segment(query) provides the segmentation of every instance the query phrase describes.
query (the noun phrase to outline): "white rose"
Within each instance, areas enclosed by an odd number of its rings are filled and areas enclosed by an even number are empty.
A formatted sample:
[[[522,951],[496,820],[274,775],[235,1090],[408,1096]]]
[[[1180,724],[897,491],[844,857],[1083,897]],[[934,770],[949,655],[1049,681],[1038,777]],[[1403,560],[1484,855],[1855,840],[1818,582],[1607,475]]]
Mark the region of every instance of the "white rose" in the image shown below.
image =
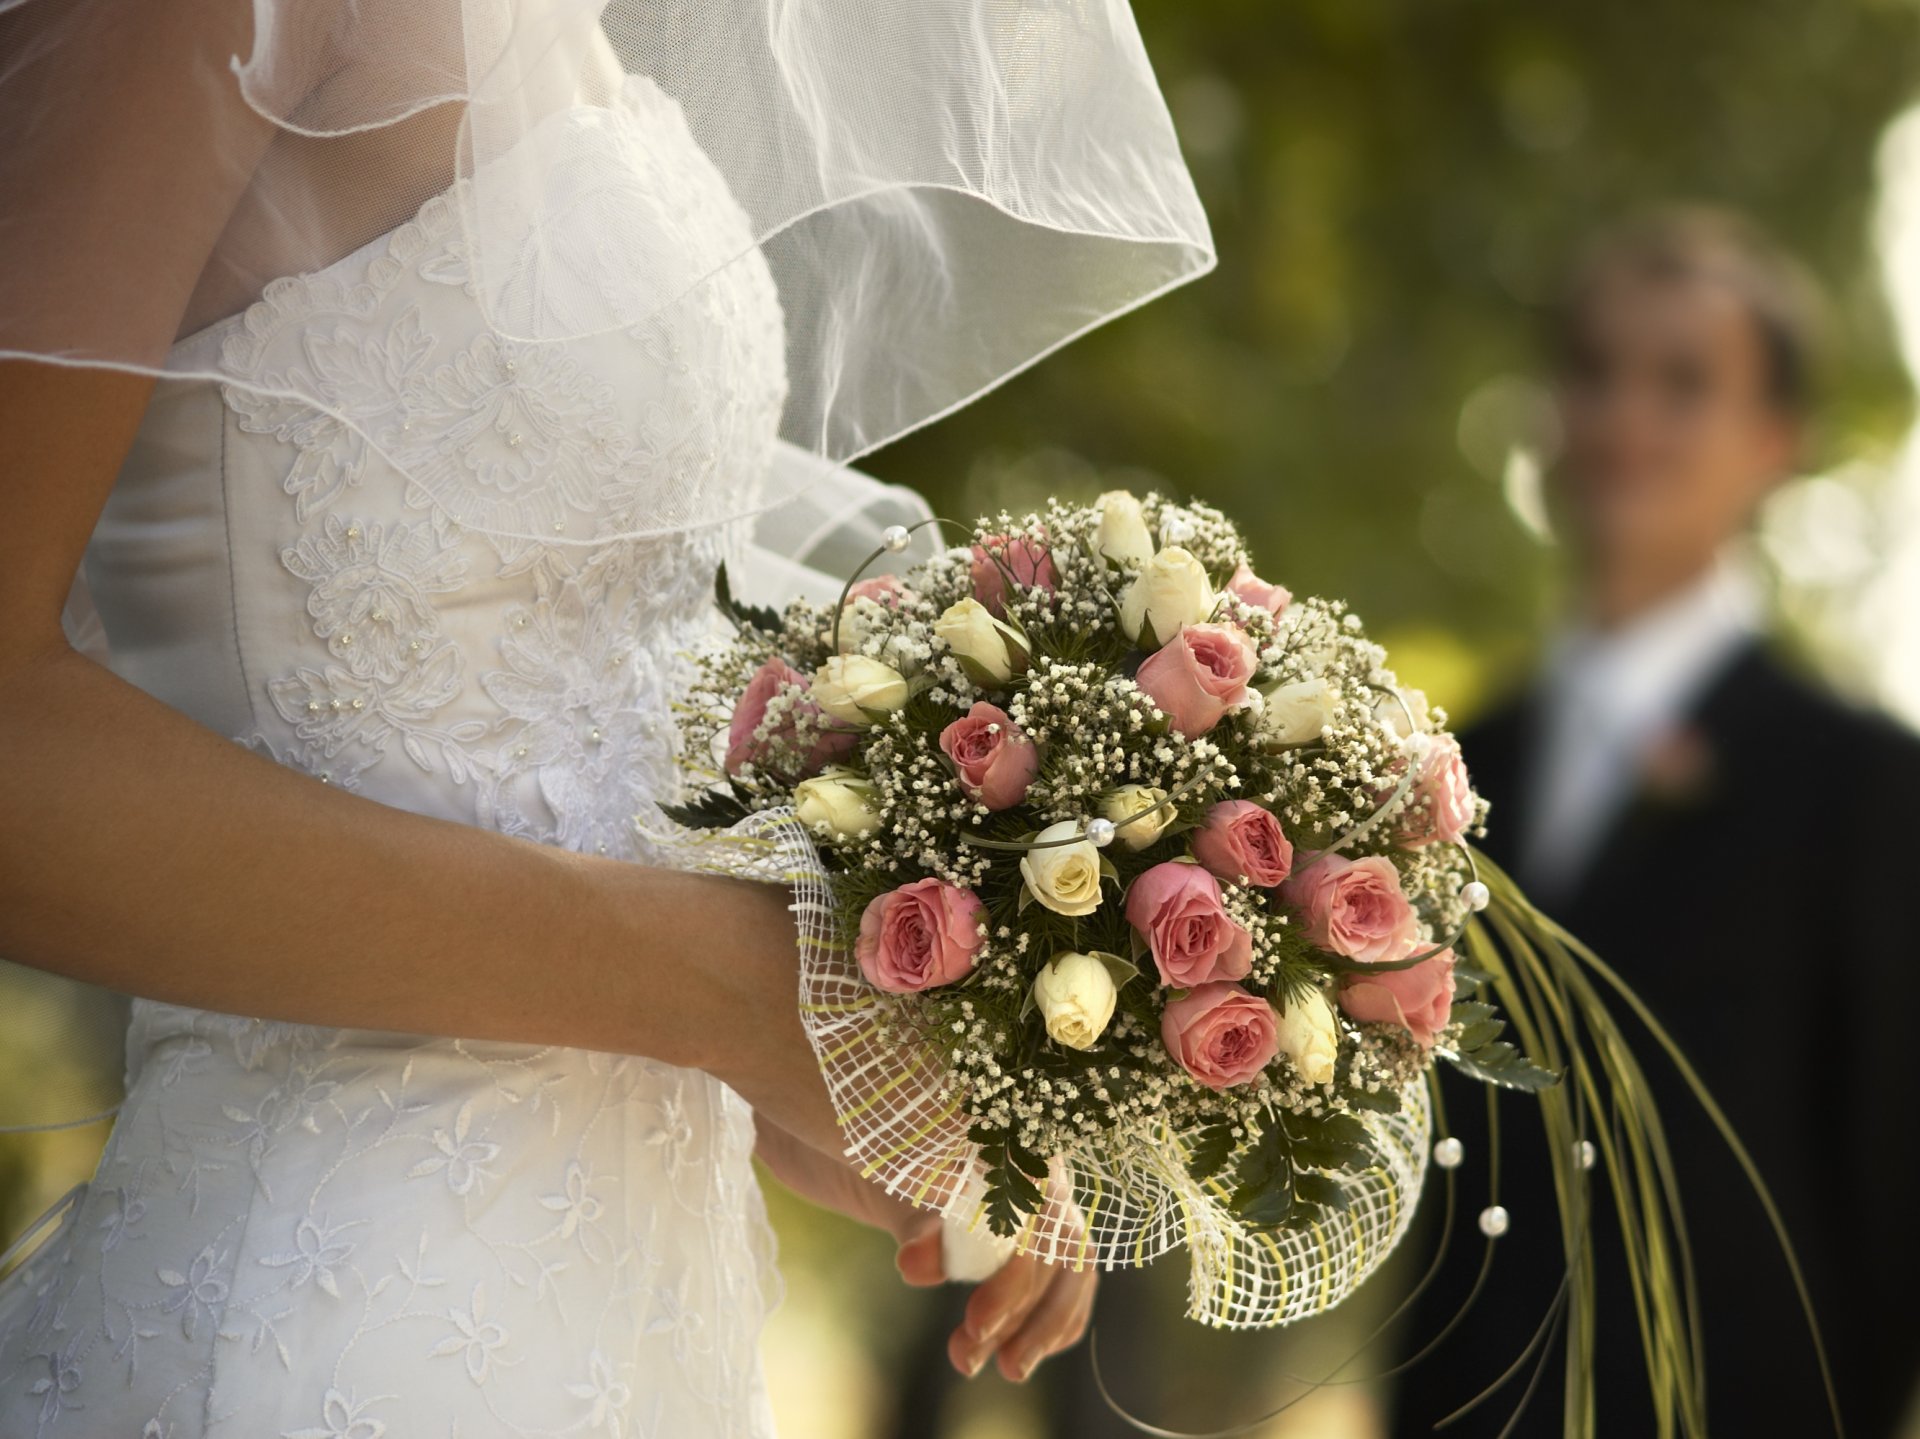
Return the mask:
[[[1277,1015],[1278,1046],[1307,1083],[1317,1085],[1328,1083],[1335,1077],[1339,1034],[1332,1010],[1321,990],[1313,989],[1289,1001],[1285,1011]]]
[[[1374,708],[1375,716],[1387,731],[1398,739],[1405,740],[1414,732],[1426,733],[1431,729],[1429,704],[1422,690],[1411,688],[1399,690],[1399,699],[1392,692],[1381,694]]]
[[[1149,810],[1155,811],[1117,829],[1116,836],[1132,850],[1148,848],[1177,817],[1176,807],[1162,804],[1169,797],[1164,789],[1129,783],[1109,793],[1101,803],[1101,815],[1117,825]]]
[[[1098,849],[1088,840],[1065,844],[1050,844],[1028,850],[1020,862],[1020,870],[1036,900],[1055,913],[1076,917],[1093,913],[1100,905],[1102,876]],[[1076,821],[1063,821],[1041,831],[1036,841],[1060,841],[1081,833],[1081,827]]]
[[[1102,495],[1097,504],[1099,518],[1095,544],[1097,552],[1117,564],[1129,568],[1142,568],[1153,558],[1154,547],[1141,504],[1135,496],[1125,491],[1113,491]]]
[[[859,837],[877,828],[881,821],[871,782],[844,768],[830,767],[818,776],[802,781],[794,790],[795,816],[808,830],[818,832],[823,826],[837,838]]]
[[[1259,735],[1271,747],[1286,747],[1310,743],[1319,739],[1334,717],[1338,701],[1333,689],[1323,678],[1315,677],[1279,686],[1265,693],[1259,716]]]
[[[995,618],[985,606],[973,598],[965,598],[948,608],[933,624],[934,634],[945,643],[977,682],[1000,685],[1008,682],[1025,659],[1026,647],[1019,631]]]
[[[1032,988],[1033,999],[1042,1016],[1050,1039],[1080,1051],[1093,1046],[1110,1022],[1116,1005],[1117,989],[1105,963],[1092,956],[1075,952],[1058,953],[1035,977]]]
[[[909,685],[898,671],[880,661],[864,655],[853,654],[832,656],[814,674],[810,691],[811,699],[826,713],[849,724],[866,725],[906,704],[909,696]]]
[[[1179,546],[1168,546],[1153,556],[1137,579],[1127,586],[1118,603],[1121,628],[1130,638],[1148,648],[1156,648],[1188,625],[1208,621],[1215,607],[1215,594],[1203,568],[1193,555]]]

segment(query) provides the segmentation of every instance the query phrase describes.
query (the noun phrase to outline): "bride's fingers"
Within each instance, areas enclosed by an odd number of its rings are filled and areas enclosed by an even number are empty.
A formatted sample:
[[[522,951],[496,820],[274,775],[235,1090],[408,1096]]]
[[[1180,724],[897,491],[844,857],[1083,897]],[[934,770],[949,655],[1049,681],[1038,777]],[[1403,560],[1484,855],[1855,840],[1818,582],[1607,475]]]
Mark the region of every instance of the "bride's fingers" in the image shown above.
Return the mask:
[[[904,1238],[896,1254],[896,1263],[904,1282],[917,1287],[929,1287],[944,1283],[946,1277],[942,1252],[941,1222],[935,1218],[917,1232]]]
[[[1038,1261],[1021,1255],[1012,1259],[975,1289],[967,1304],[965,1322],[950,1336],[948,1348],[951,1361],[961,1373],[970,1377],[978,1373],[1002,1341],[1017,1331],[1044,1294],[1050,1270]]]
[[[1098,1274],[1090,1269],[1077,1273],[1063,1268],[1049,1267],[1049,1285],[1021,1327],[999,1347],[998,1366],[1003,1376],[1013,1382],[1023,1382],[1043,1359],[1072,1347],[1083,1338],[1091,1315]]]

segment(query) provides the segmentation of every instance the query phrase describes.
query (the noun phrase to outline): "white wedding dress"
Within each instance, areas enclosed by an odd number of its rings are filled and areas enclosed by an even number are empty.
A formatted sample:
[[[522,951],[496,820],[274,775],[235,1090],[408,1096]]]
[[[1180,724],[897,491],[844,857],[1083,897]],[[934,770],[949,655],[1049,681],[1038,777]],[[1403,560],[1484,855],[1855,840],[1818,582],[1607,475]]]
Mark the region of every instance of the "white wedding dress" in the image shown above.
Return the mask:
[[[734,263],[689,306],[634,305],[649,321],[553,351],[500,340],[479,321],[450,197],[436,198],[409,223],[317,273],[276,281],[250,310],[181,342],[174,368],[214,368],[259,382],[254,390],[202,381],[162,385],[87,553],[84,572],[119,674],[201,722],[283,764],[390,805],[568,847],[649,862],[677,779],[669,711],[680,654],[708,620],[713,570],[738,528],[582,545],[488,538],[621,522],[617,495],[671,466],[682,486],[723,485],[766,464],[785,396],[782,312],[764,264]],[[715,1079],[636,1057],[275,1023],[136,1000],[127,1049],[127,1096],[94,1180],[33,1259],[0,1287],[0,1435],[136,1439],[405,1439],[583,1435],[686,1439],[771,1433],[755,1345],[774,1287],[746,1105]],[[635,81],[618,116],[648,143],[557,179],[588,205],[603,186],[658,216],[645,282],[680,289],[750,243],[746,220],[666,96]],[[355,429],[300,401],[262,398],[261,389],[325,394]],[[562,111],[547,126],[607,126],[605,114]],[[275,862],[298,872],[302,837],[289,833]]]

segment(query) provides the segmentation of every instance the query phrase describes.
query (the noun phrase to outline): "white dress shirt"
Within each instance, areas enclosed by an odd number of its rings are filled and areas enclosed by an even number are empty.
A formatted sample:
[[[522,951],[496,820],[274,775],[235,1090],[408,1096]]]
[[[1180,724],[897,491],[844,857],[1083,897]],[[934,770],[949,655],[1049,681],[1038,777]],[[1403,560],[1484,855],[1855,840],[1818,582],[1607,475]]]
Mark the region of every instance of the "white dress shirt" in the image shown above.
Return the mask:
[[[1521,874],[1538,892],[1565,894],[1580,880],[1616,816],[1631,797],[1650,749],[1670,733],[1741,646],[1760,633],[1765,609],[1760,586],[1749,567],[1727,558],[1694,585],[1618,629],[1602,631],[1580,626],[1564,632],[1552,647],[1537,690],[1537,718],[1521,832]]]

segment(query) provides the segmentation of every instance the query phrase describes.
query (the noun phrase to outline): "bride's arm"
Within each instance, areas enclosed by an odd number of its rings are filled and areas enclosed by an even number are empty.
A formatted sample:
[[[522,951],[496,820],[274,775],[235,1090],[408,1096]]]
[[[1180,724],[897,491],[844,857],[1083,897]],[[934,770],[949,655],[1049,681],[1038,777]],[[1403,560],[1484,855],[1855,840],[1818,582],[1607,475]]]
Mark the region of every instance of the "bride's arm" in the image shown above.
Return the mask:
[[[310,1023],[604,1048],[709,1069],[786,1128],[836,1150],[835,1127],[792,997],[798,988],[792,918],[773,889],[569,853],[411,814],[330,788],[265,760],[189,720],[76,653],[66,644],[59,617],[83,549],[145,410],[152,381],[124,372],[0,360],[0,956],[179,1004]],[[51,306],[78,308],[96,297],[119,317],[128,351],[163,352],[270,127],[219,85],[228,55],[247,52],[247,7],[241,0],[92,8],[100,24],[69,73],[35,74],[59,54],[33,26],[59,23],[70,7],[30,6],[0,18],[0,264],[32,267],[33,290]],[[46,312],[54,342],[69,308]]]

